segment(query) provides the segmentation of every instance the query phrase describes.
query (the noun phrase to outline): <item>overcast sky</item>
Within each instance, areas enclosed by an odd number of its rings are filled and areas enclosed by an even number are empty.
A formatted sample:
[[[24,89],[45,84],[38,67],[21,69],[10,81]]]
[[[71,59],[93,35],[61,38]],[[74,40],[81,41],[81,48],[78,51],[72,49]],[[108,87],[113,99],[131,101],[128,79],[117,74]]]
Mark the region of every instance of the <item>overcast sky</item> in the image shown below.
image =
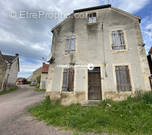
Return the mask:
[[[34,70],[40,67],[42,62],[46,60],[50,52],[52,36],[50,30],[67,15],[73,12],[73,10],[77,9],[106,4],[106,1],[102,0],[44,0],[0,0],[0,7],[1,10],[0,15],[0,50],[5,54],[9,54],[13,55],[19,52],[20,58],[20,71],[19,76],[26,77],[30,76]],[[110,4],[111,3],[113,7],[119,8],[136,15],[141,17],[142,21],[141,25],[144,41],[146,44],[146,52],[152,44],[152,0],[137,0],[139,1],[131,0],[111,0]]]

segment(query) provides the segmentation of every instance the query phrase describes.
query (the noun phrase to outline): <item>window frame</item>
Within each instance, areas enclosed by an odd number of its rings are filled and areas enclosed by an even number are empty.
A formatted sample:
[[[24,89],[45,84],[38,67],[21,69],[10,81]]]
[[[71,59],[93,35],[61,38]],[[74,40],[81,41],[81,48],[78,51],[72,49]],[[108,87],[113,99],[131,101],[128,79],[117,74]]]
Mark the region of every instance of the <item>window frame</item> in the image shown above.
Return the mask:
[[[97,23],[97,13],[96,12],[92,12],[87,14],[88,24],[93,24]],[[95,16],[94,17],[94,15],[95,15]],[[89,20],[89,18],[90,18],[90,19]]]
[[[62,92],[74,92],[74,84],[75,82],[74,81],[75,81],[75,71],[74,68],[64,68],[62,74],[63,76],[62,76],[62,88],[61,89]],[[69,81],[69,78],[71,78],[70,76],[70,72],[72,71],[73,72],[73,77],[72,78],[73,79],[72,90],[70,90],[70,88],[71,86],[69,84],[70,81]],[[67,84],[66,84],[67,86],[66,87],[64,86],[64,73],[65,73],[65,70],[67,72],[67,75],[66,78],[67,78]],[[70,70],[72,70],[70,71]],[[66,88],[64,89],[64,88]],[[67,89],[66,89],[67,88]]]
[[[111,50],[113,53],[118,52],[124,52],[128,51],[128,44],[127,40],[126,31],[122,28],[112,28],[110,31],[109,38],[110,36],[110,46]],[[112,32],[114,31],[118,31],[121,30],[123,32],[125,45],[125,49],[113,49],[113,38],[112,35],[113,37]]]
[[[75,35],[71,35],[71,36],[66,36],[66,38],[65,38],[65,55],[73,54],[75,51],[76,50],[76,36]],[[72,43],[72,39],[74,41],[73,47],[71,47],[72,45],[71,44]],[[69,45],[67,45],[67,40],[69,40]],[[71,49],[71,48],[73,48]]]
[[[129,93],[127,94],[134,93],[135,92],[134,87],[134,82],[132,77],[132,73],[131,66],[129,63],[124,63],[122,64],[114,64],[112,65],[113,71],[114,84],[115,88],[115,92],[118,93],[123,93],[121,94],[125,93]],[[117,66],[128,66],[130,80],[131,90],[129,91],[121,91],[119,92],[117,88],[117,81],[115,67]]]

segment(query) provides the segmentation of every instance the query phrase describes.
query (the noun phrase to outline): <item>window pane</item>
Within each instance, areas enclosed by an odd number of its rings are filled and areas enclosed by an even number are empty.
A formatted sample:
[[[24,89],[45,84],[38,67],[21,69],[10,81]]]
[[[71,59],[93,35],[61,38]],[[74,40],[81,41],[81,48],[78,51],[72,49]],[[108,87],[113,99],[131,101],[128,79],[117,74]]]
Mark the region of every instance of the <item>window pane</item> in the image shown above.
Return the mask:
[[[88,14],[88,22],[91,23],[95,23],[96,21],[96,13],[90,13],[92,14]]]

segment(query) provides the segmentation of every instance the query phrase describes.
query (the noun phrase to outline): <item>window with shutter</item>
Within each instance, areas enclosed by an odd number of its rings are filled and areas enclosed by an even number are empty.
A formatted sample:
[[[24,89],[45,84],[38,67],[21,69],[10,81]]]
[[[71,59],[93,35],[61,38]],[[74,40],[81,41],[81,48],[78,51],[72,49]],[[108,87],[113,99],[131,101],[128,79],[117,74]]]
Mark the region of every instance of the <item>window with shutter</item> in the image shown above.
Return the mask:
[[[127,91],[131,91],[131,87],[132,89],[131,85],[129,71],[128,66],[116,66],[115,69],[116,74],[117,88],[119,92]]]
[[[74,36],[70,36],[66,38],[66,45],[65,50],[65,54],[72,54],[75,50],[75,37]]]
[[[116,31],[112,31],[112,49],[115,50],[121,50],[126,49],[125,41],[124,36],[124,32],[122,30],[118,30]]]
[[[70,91],[68,92],[73,91],[74,87],[74,69],[72,68],[68,68],[70,69],[64,69],[63,76],[63,83],[62,90],[65,91]]]

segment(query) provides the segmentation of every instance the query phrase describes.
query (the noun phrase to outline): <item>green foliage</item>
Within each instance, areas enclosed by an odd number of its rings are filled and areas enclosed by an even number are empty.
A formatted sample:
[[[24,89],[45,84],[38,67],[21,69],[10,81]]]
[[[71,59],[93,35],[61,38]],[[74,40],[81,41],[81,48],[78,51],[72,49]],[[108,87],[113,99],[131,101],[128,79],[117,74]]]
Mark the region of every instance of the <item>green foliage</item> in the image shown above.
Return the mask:
[[[38,76],[37,79],[37,83],[40,84],[41,78],[41,76]]]
[[[36,92],[45,92],[47,90],[43,89],[40,89],[40,88],[36,86],[35,89]]]
[[[14,87],[16,88],[13,88],[6,90],[0,92],[0,95],[8,94],[9,93],[17,90],[18,88],[19,87]]]
[[[133,135],[144,134],[151,134],[152,132],[152,93],[149,92],[144,94],[140,93],[139,92],[135,98],[130,97],[124,101],[118,102],[110,100],[106,100],[101,102],[98,106],[92,106],[84,107],[80,105],[75,104],[68,106],[62,106],[59,101],[55,102],[50,101],[50,100],[51,99],[47,98],[40,104],[36,106],[29,109],[29,110],[32,114],[34,116],[39,120],[45,120],[48,125],[51,125],[64,127],[67,129],[74,129],[75,131],[84,132],[104,133],[117,134],[124,134],[128,135],[133,134]],[[77,132],[73,133],[77,135]]]

